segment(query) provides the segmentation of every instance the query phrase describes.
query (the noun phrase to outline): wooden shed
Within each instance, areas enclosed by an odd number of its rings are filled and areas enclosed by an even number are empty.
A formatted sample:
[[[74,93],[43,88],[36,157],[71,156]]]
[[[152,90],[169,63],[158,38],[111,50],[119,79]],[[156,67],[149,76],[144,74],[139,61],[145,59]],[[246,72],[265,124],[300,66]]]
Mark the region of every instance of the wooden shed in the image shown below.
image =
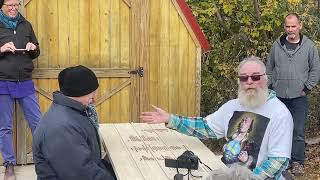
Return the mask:
[[[22,0],[21,12],[32,24],[39,41],[41,49],[41,54],[35,62],[34,79],[42,113],[46,111],[52,102],[52,92],[58,89],[57,75],[65,67],[81,64],[92,68],[99,79],[98,99],[96,103],[101,123],[116,122],[139,122],[139,112],[151,109],[151,104],[158,106],[170,112],[193,116],[200,115],[201,54],[209,50],[210,46],[188,6],[184,0],[45,0]],[[16,138],[17,160],[19,164],[32,163],[31,144],[31,136],[19,107],[16,105],[15,124],[16,130],[14,134]]]

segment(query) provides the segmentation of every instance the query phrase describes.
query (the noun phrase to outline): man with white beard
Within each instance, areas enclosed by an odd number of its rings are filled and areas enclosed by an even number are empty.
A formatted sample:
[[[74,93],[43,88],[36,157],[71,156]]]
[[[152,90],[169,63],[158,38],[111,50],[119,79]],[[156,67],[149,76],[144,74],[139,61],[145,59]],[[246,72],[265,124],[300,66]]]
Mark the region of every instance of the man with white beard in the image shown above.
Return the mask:
[[[151,112],[142,112],[140,118],[147,123],[166,123],[167,127],[175,130],[181,133],[197,137],[201,139],[213,138],[218,139],[223,137],[228,141],[224,147],[222,160],[229,168],[227,170],[223,169],[216,170],[206,179],[269,179],[282,179],[282,173],[288,165],[291,154],[291,145],[293,130],[293,122],[291,114],[286,107],[276,96],[274,91],[268,90],[267,85],[266,67],[262,61],[257,57],[252,56],[245,59],[239,64],[238,71],[238,81],[239,85],[238,98],[229,101],[223,105],[215,112],[204,118],[200,117],[186,117],[170,114],[160,108],[153,106],[155,111]],[[250,126],[251,130],[245,133],[245,141],[238,140],[232,136],[235,134],[239,135],[243,119],[251,117]],[[249,164],[249,157],[252,157]]]

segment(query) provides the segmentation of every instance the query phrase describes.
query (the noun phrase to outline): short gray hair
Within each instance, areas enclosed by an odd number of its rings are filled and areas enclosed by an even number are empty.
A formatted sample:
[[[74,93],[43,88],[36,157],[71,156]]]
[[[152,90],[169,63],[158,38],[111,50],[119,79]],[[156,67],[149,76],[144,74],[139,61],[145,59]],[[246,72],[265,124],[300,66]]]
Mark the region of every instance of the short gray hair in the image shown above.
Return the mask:
[[[292,16],[296,17],[299,23],[301,23],[301,19],[299,15],[297,13],[291,12],[293,13],[288,13],[285,17],[284,21],[288,18],[286,17]]]
[[[241,68],[242,68],[243,65],[249,62],[253,62],[259,64],[263,73],[266,73],[266,67],[264,63],[263,63],[259,57],[255,56],[249,56],[251,57],[244,58],[240,63],[237,69],[238,74],[239,73]]]

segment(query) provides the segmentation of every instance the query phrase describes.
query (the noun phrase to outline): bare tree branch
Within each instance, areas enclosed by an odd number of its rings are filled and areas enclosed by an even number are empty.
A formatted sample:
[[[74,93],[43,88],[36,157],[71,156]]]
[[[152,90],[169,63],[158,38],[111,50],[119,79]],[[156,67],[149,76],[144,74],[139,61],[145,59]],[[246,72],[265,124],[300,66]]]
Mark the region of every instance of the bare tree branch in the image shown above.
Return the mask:
[[[261,19],[259,5],[257,0],[253,0],[255,13],[256,17],[257,18],[260,25],[263,25],[263,23]],[[266,41],[268,39],[267,34],[264,30],[263,32],[263,36]]]
[[[213,1],[212,3],[214,8],[216,9],[216,13],[215,13],[218,20],[220,24],[221,26],[222,24],[222,26],[229,34],[234,35],[234,33],[227,27],[226,26],[220,12],[219,8],[217,8],[217,7],[214,1],[216,1],[214,0]]]
[[[318,0],[318,15],[320,15],[320,0]]]

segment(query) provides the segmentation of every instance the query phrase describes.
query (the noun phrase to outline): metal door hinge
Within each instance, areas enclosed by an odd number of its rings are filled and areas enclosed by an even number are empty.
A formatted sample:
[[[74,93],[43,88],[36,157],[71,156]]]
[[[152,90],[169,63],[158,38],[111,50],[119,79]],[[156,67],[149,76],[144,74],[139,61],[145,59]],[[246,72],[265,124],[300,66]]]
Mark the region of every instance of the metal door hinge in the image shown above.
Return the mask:
[[[138,69],[127,72],[130,74],[137,74],[141,77],[145,76],[144,75],[144,71],[143,67],[138,67]]]

